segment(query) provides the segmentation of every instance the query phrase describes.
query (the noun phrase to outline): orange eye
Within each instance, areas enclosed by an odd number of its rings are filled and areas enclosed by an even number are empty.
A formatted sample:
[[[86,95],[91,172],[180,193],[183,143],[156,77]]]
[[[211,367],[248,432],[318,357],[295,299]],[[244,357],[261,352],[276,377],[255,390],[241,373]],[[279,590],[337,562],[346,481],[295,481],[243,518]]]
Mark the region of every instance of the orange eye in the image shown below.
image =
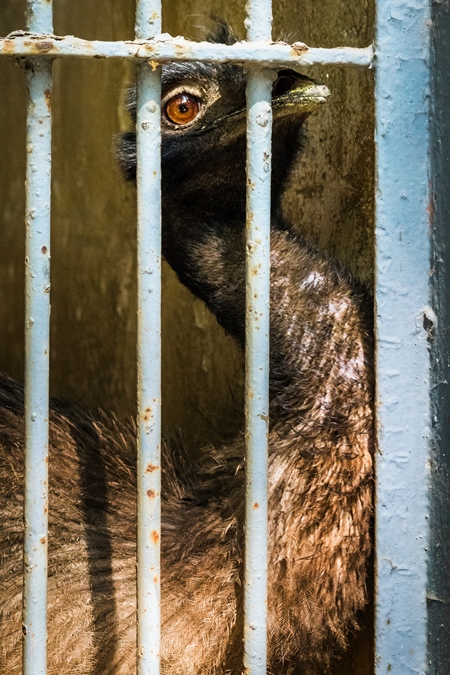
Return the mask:
[[[184,125],[190,123],[196,118],[200,111],[200,100],[196,97],[190,94],[182,93],[175,96],[166,103],[165,108],[165,113],[168,119],[173,123],[179,125]]]

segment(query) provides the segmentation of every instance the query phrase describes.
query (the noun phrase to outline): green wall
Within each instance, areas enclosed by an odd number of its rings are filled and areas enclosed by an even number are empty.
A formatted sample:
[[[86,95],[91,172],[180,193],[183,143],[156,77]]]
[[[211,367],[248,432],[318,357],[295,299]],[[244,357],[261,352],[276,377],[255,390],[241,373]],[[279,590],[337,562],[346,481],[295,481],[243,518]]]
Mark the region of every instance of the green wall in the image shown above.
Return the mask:
[[[95,61],[56,62],[53,104],[54,120],[51,377],[51,390],[90,407],[111,408],[123,414],[133,414],[135,397],[136,286],[135,279],[135,189],[123,183],[114,158],[114,138],[130,124],[122,108],[122,89],[134,76],[130,63]],[[332,96],[328,105],[309,120],[309,143],[286,196],[285,211],[301,230],[332,253],[369,285],[373,275],[373,97],[372,74],[366,70],[313,68],[308,73],[330,86]],[[242,419],[242,359],[232,341],[224,335],[212,316],[179,284],[169,268],[163,268],[163,428],[179,427],[192,450],[215,441],[239,427]],[[21,380],[23,376],[24,175],[25,159],[25,93],[23,72],[12,62],[0,61],[0,83],[2,94],[0,113],[0,369]],[[274,0],[274,37],[303,41],[313,46],[367,46],[373,39],[374,9],[372,0],[353,3],[336,0]],[[101,39],[132,39],[135,7],[133,0],[54,0],[54,33]],[[210,13],[225,17],[243,38],[244,2],[233,0],[167,0],[163,3],[164,31],[198,39]],[[371,642],[363,636],[339,672],[346,675],[370,673]],[[0,35],[24,27],[24,0],[2,0],[0,8]]]

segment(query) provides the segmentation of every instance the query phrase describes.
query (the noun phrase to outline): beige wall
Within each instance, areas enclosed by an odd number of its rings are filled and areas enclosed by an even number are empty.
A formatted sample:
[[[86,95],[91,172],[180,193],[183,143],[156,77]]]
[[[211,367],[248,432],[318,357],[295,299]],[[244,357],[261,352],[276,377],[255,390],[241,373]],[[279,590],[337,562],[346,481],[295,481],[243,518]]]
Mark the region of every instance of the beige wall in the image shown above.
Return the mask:
[[[123,183],[113,156],[114,136],[129,124],[122,110],[121,91],[134,75],[129,63],[97,61],[87,62],[59,62],[55,64],[52,274],[52,391],[88,406],[108,407],[128,414],[134,411],[135,369],[135,188]],[[332,89],[330,104],[309,120],[309,144],[286,197],[285,210],[306,234],[333,253],[365,281],[371,284],[373,265],[373,97],[371,72],[342,69],[315,68],[310,72]],[[214,441],[240,424],[242,413],[242,374],[240,354],[202,306],[177,281],[171,271],[165,267],[163,304],[163,420],[165,429],[179,427],[192,449],[209,440]],[[0,60],[1,107],[0,112],[0,369],[21,379],[23,368],[23,277],[25,125],[24,73],[13,63]],[[318,46],[365,46],[371,42],[374,11],[372,0],[360,0],[356,3],[332,0],[274,0],[274,35]],[[134,7],[133,0],[55,0],[55,33],[102,39],[127,39],[133,37]],[[244,0],[167,0],[163,3],[164,31],[199,38],[199,26],[210,12],[226,17],[243,37]],[[0,35],[23,26],[24,0],[2,0],[0,8]],[[363,640],[341,673],[370,673],[371,649]]]

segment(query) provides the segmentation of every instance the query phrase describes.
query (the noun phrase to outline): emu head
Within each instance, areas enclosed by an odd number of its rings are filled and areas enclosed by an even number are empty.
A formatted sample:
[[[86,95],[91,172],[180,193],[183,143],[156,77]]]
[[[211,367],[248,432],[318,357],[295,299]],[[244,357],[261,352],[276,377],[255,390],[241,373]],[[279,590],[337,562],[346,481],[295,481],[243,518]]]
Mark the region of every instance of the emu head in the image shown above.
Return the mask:
[[[217,287],[228,285],[232,269],[242,264],[246,193],[246,69],[237,65],[192,62],[167,64],[162,67],[162,201],[163,221],[162,248],[163,254],[182,282],[207,303],[222,324],[232,331],[231,323],[217,306]],[[329,96],[327,88],[292,70],[284,69],[279,71],[273,85],[272,196],[272,213],[276,216],[284,186],[295,158],[302,147],[302,128],[305,118]],[[119,151],[119,159],[127,177],[132,180],[136,177],[136,137],[133,132],[123,135]],[[237,40],[226,24],[218,21],[215,33],[208,36],[208,40],[230,44]],[[200,268],[200,256],[218,261],[215,270]],[[129,95],[129,110],[136,118],[136,93],[134,88]],[[219,256],[226,270],[219,275]]]
[[[190,62],[164,65],[162,69],[162,150],[163,199],[168,210],[182,204],[193,206],[201,203],[206,212],[216,213],[224,207],[228,218],[242,214],[245,207],[246,100],[246,70],[237,65]],[[272,201],[276,207],[293,162],[302,146],[302,127],[305,120],[313,110],[326,101],[329,94],[327,88],[292,70],[284,69],[279,71],[273,86],[273,130]],[[119,159],[127,179],[134,180],[136,176],[136,133],[123,134],[119,150]],[[217,19],[214,32],[207,35],[208,41],[229,44],[236,42],[236,38],[227,24]],[[127,105],[134,120],[136,116],[136,89],[131,89]]]

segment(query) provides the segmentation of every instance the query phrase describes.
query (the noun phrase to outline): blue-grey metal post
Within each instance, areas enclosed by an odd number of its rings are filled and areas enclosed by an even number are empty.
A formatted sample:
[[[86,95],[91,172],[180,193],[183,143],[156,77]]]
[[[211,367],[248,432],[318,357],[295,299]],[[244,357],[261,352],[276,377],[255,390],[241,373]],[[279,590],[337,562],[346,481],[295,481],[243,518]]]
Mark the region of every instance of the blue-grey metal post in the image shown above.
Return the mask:
[[[427,1],[396,3],[391,0],[378,0],[376,59],[376,141],[377,145],[376,280],[377,387],[376,392],[378,444],[376,456],[376,674],[428,673],[427,581],[430,533],[429,529],[431,436],[430,413],[430,342],[436,317],[430,305],[430,232],[433,214],[430,167],[430,8]]]
[[[160,600],[160,553],[161,519],[160,495],[161,485],[161,201],[160,68],[146,63],[138,66],[137,80],[137,181],[138,203],[138,530],[137,553],[137,670],[139,675],[158,675],[160,671],[160,641],[161,623]],[[161,4],[159,0],[141,0],[137,3],[136,24],[136,39],[148,39],[161,32]]]
[[[432,227],[431,231],[432,251],[430,276],[432,303],[435,321],[427,323],[432,360],[431,393],[431,416],[433,431],[431,466],[432,486],[430,497],[430,543],[429,547],[428,616],[429,673],[444,675],[450,674],[450,465],[450,219],[450,4],[437,2],[431,4],[432,38],[431,53],[431,180],[432,198],[430,215]]]
[[[267,613],[268,479],[269,353],[270,298],[270,196],[271,174],[271,136],[272,126],[271,93],[274,76],[272,71],[248,67],[247,72],[247,199],[246,318],[246,510],[245,535],[244,610],[244,671],[250,675],[262,675],[266,673],[267,647]],[[268,43],[271,39],[272,11],[270,0],[250,0],[248,4],[247,33],[249,40]]]
[[[50,271],[50,210],[51,188],[51,117],[52,65],[50,60],[32,59],[26,74],[28,91],[26,200],[26,300],[25,341],[26,350],[25,369],[25,431],[26,437],[25,460],[24,540],[23,647],[23,675],[44,675],[47,671],[47,560],[48,538],[48,467],[49,365]],[[52,33],[52,3],[47,0],[30,0],[28,4],[28,28],[31,32]]]

